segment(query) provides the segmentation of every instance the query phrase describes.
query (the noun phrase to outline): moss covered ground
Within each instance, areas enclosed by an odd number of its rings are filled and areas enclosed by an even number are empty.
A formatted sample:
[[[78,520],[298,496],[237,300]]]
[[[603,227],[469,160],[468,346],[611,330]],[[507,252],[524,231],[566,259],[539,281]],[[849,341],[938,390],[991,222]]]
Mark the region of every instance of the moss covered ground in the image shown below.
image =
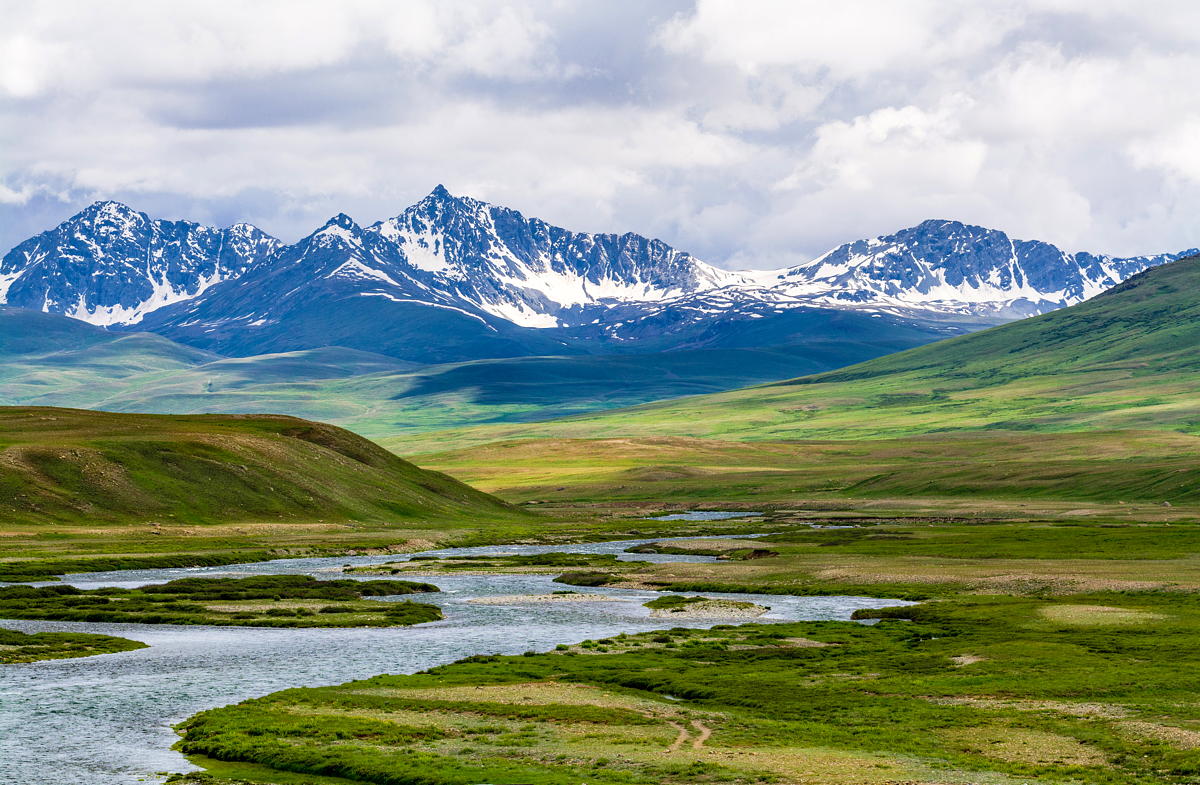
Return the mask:
[[[26,663],[44,660],[72,658],[134,650],[147,647],[144,643],[114,636],[86,633],[47,632],[29,633],[0,628],[0,664]]]

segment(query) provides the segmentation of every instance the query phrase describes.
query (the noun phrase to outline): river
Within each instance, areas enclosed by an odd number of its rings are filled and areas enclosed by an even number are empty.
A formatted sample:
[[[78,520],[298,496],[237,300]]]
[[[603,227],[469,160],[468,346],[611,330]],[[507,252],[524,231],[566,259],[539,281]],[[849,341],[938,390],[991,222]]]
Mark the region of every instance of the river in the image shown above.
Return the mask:
[[[130,652],[0,667],[0,783],[15,785],[119,785],[159,781],[158,773],[193,769],[171,746],[177,739],[171,726],[200,710],[232,703],[288,687],[330,685],[383,673],[411,673],[471,655],[548,650],[559,644],[672,626],[709,627],[716,621],[651,620],[642,604],[656,594],[603,587],[586,590],[611,596],[613,601],[504,606],[470,604],[469,599],[494,595],[539,594],[563,588],[548,576],[484,575],[405,576],[436,583],[443,593],[414,598],[441,606],[445,620],[408,628],[330,629],[275,629],[0,620],[0,626],[23,631],[73,631],[106,633],[146,642],[150,648]],[[65,582],[85,589],[106,586],[133,587],[182,577],[296,573],[338,578],[341,564],[365,565],[406,558],[393,556],[290,559],[224,567],[126,571],[72,575]],[[901,604],[897,601],[858,597],[735,596],[772,607],[759,621],[845,619],[856,609]],[[621,558],[655,561],[710,561],[709,557],[622,553],[626,548],[652,539],[564,546],[494,546],[426,551],[425,555],[563,552],[620,554]]]

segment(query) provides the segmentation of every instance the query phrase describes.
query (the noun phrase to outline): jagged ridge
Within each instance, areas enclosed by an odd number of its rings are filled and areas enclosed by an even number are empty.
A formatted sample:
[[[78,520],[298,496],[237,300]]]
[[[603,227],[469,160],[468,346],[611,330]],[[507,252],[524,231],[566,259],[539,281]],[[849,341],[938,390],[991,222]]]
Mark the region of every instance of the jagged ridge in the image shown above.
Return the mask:
[[[239,223],[221,230],[186,221],[151,220],[147,215],[111,200],[95,203],[58,226],[16,246],[0,260],[0,303],[65,315],[99,325],[136,323],[147,314],[173,303],[197,297],[218,282],[240,276],[283,245],[251,224]]]
[[[64,314],[105,326],[137,324],[181,340],[237,353],[313,345],[313,337],[256,347],[255,342],[301,317],[338,310],[338,334],[378,330],[381,320],[407,319],[483,334],[481,356],[530,353],[529,342],[546,351],[565,351],[574,339],[635,343],[662,328],[737,323],[807,307],[878,312],[909,318],[1004,320],[1048,311],[1082,301],[1140,271],[1192,252],[1125,258],[1065,252],[1045,242],[1013,240],[1000,231],[949,221],[929,221],[887,236],[845,244],[808,263],[776,272],[723,271],[667,244],[635,234],[593,234],[568,231],[510,209],[452,195],[441,185],[399,215],[363,228],[343,214],[290,247],[243,223],[221,231],[187,222],[156,221],[115,202],[99,202],[55,228],[16,247],[0,262],[0,303]],[[570,335],[519,336],[514,328],[568,331]],[[351,300],[372,319],[358,322],[348,313]]]

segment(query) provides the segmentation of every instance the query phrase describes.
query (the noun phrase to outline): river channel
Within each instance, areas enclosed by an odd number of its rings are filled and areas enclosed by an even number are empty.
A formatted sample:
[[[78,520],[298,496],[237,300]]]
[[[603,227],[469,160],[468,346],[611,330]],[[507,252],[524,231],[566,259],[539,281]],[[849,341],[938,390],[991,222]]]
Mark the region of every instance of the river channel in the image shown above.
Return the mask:
[[[586,590],[611,596],[612,602],[499,605],[470,604],[467,600],[485,596],[540,594],[563,588],[548,576],[512,575],[413,576],[440,586],[442,593],[415,598],[441,606],[445,620],[408,628],[328,629],[275,629],[0,620],[0,626],[23,631],[73,631],[106,633],[146,642],[149,648],[130,652],[0,667],[0,783],[18,785],[118,785],[159,781],[158,773],[193,769],[171,746],[177,740],[172,725],[203,709],[229,704],[288,687],[330,685],[383,673],[411,673],[471,655],[548,650],[559,644],[674,626],[707,627],[719,621],[652,620],[643,605],[654,593],[601,587]],[[397,555],[283,560],[225,567],[126,571],[72,575],[65,582],[85,589],[106,586],[134,587],[184,577],[295,573],[341,579],[338,567],[398,560]],[[735,595],[772,608],[760,621],[848,619],[854,610],[902,603],[877,598]],[[620,554],[621,558],[655,561],[709,561],[709,557],[623,553],[625,548],[651,539],[563,546],[495,546],[427,551],[424,555],[562,552]]]

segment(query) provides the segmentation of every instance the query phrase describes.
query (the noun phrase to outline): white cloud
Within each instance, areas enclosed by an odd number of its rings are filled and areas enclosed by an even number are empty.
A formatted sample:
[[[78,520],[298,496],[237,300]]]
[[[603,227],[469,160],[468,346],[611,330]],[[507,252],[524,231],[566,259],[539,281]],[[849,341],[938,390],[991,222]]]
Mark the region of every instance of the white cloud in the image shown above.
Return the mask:
[[[779,65],[828,74],[834,78],[860,78],[886,70],[920,70],[944,61],[970,55],[995,44],[1019,22],[1019,15],[1006,4],[963,4],[924,0],[867,0],[833,3],[822,0],[760,0],[751,4],[734,0],[700,0],[694,12],[681,15],[662,28],[661,43],[673,51],[694,53],[708,60],[729,64],[752,74]]]
[[[953,111],[926,112],[914,106],[882,108],[849,122],[833,121],[816,129],[816,140],[805,163],[777,185],[779,189],[835,188],[863,192],[903,182],[909,191],[926,193],[959,192],[975,185],[987,152],[987,145],[980,140],[963,136]]]
[[[1157,168],[1169,175],[1200,183],[1200,113],[1178,119],[1177,123],[1150,136],[1140,138],[1130,144],[1129,152],[1133,161],[1140,166]]]
[[[393,214],[438,182],[574,228],[651,233],[718,263],[764,267],[802,260],[844,240],[895,230],[929,217],[960,218],[1075,248],[1131,254],[1199,245],[1200,94],[1192,87],[1200,67],[1200,6],[1190,2],[1123,3],[1116,0],[1021,0],[969,3],[911,0],[732,2],[728,0],[613,0],[601,9],[554,1],[314,0],[0,1],[0,244],[14,245],[59,197],[64,215],[90,198],[119,197],[149,211],[217,220],[251,219],[286,238],[295,238],[340,209],[366,221]]]

